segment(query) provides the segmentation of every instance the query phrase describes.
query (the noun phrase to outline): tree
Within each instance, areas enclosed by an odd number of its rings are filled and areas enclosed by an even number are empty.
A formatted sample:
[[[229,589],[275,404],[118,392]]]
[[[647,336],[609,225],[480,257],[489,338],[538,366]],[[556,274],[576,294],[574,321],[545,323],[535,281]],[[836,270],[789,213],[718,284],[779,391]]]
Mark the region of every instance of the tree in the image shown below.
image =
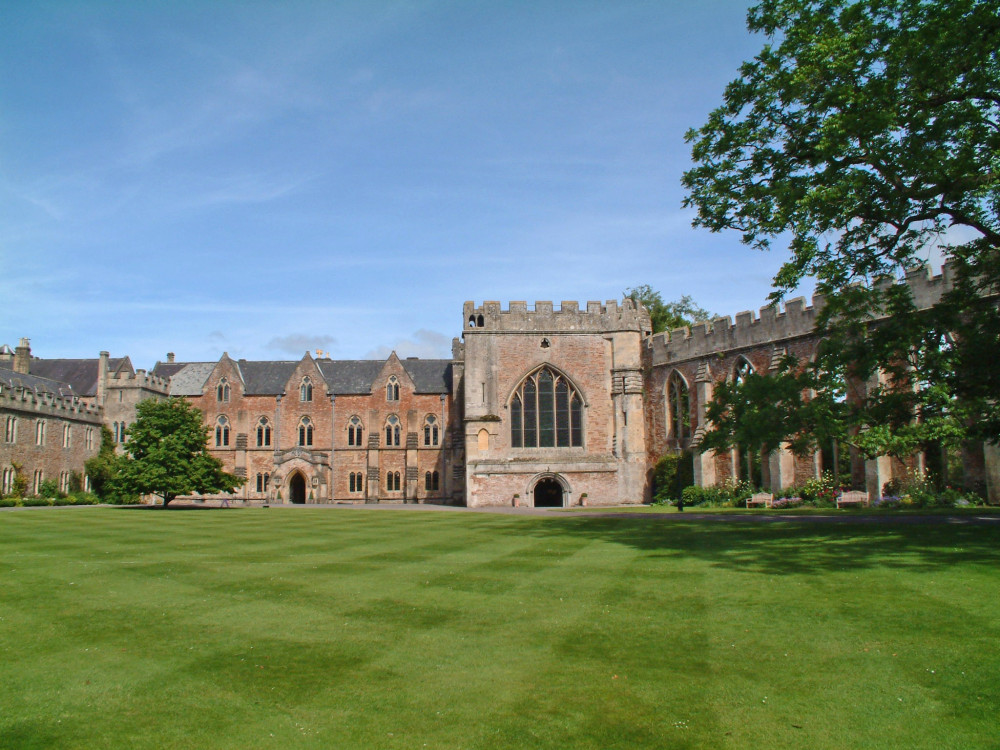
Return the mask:
[[[129,427],[124,456],[120,459],[118,482],[124,491],[134,495],[152,494],[162,496],[165,507],[177,496],[196,492],[201,493],[231,492],[246,480],[222,471],[222,464],[207,452],[208,428],[203,424],[201,412],[183,400],[171,398],[164,401],[147,400],[139,403],[136,408],[137,420]]]
[[[837,388],[881,374],[882,381],[849,416],[857,429],[856,443],[869,454],[895,452],[934,440],[1000,439],[1000,373],[988,364],[1000,358],[1000,320],[995,299],[1000,291],[1000,9],[997,0],[762,0],[748,12],[748,28],[767,35],[768,43],[725,90],[724,101],[703,126],[687,133],[696,165],[684,174],[685,205],[697,208],[696,226],[741,232],[744,244],[767,251],[775,240],[788,238],[790,257],[774,278],[774,303],[811,276],[827,301],[816,326],[824,339],[813,369]],[[906,285],[896,283],[941,247],[956,281],[940,303],[920,311]]]
[[[90,480],[91,490],[99,497],[106,502],[115,498],[114,483],[119,473],[119,458],[115,450],[115,442],[109,427],[101,425],[101,445],[97,456],[92,457],[85,462],[85,471]]]
[[[710,320],[716,316],[700,307],[694,302],[691,296],[685,295],[678,300],[668,303],[664,302],[661,294],[653,289],[650,285],[640,285],[624,290],[623,295],[635,302],[641,303],[649,312],[654,333],[671,330],[690,325],[696,322]]]

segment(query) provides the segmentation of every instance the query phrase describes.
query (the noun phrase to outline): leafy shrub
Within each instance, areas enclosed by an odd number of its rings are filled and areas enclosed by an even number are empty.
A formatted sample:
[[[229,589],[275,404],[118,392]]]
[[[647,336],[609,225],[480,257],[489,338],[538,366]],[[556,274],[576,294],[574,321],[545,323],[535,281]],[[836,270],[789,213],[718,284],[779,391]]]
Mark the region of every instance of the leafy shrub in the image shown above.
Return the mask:
[[[25,507],[35,507],[52,505],[53,503],[51,498],[43,497],[24,497],[21,504]]]
[[[83,491],[79,491],[70,495],[69,497],[73,502],[74,505],[94,505],[100,502],[99,498],[93,493]]]
[[[61,491],[58,484],[55,480],[49,479],[48,480],[44,480],[40,483],[37,494],[41,497],[46,498],[60,498],[66,496]]]
[[[652,479],[652,493],[653,501],[658,504],[663,504],[667,501],[681,497],[683,489],[693,484],[693,460],[692,455],[688,450],[680,453],[666,454],[658,460],[653,470]]]
[[[17,507],[21,505],[21,501],[22,499],[18,497],[9,496],[0,498],[0,507]]]

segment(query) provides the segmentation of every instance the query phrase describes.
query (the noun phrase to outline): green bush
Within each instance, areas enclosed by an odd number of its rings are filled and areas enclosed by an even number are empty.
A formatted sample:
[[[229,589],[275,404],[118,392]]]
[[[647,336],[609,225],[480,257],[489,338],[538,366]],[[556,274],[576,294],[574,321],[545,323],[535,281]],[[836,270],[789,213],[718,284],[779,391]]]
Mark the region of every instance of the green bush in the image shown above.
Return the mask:
[[[94,494],[89,492],[81,491],[70,495],[68,499],[71,500],[73,505],[94,505],[100,502],[99,498]]]
[[[652,496],[655,503],[662,504],[680,497],[683,490],[693,484],[693,460],[692,455],[688,450],[678,453],[666,454],[658,460],[653,470],[652,479]]]
[[[8,496],[6,497],[0,497],[0,507],[17,507],[21,505],[22,499],[18,497]]]
[[[42,497],[24,497],[21,504],[25,507],[35,507],[52,505],[53,503],[52,498]]]
[[[41,497],[48,498],[60,498],[66,496],[61,491],[58,484],[55,480],[49,479],[41,482],[39,486],[37,494]]]

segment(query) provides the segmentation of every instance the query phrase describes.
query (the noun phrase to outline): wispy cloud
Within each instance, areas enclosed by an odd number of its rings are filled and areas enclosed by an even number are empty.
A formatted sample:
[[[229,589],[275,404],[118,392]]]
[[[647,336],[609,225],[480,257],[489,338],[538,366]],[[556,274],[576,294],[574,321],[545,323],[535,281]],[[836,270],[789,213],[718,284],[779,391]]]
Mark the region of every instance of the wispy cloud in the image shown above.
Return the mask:
[[[369,359],[386,359],[393,350],[399,357],[442,358],[450,357],[451,337],[438,332],[420,328],[409,337],[396,339],[392,345],[375,347],[364,356]]]
[[[265,346],[265,348],[295,354],[300,354],[304,351],[326,349],[336,345],[337,340],[331,335],[288,334],[290,335],[272,338]]]

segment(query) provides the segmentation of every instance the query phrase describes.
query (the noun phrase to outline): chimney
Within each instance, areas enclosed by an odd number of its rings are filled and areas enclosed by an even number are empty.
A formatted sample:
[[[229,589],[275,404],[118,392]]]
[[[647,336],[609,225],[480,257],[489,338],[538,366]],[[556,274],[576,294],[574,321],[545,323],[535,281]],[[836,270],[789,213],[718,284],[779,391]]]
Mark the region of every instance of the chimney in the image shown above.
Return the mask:
[[[99,406],[103,407],[105,403],[108,376],[109,360],[109,352],[101,350],[100,354],[97,384],[97,401]]]
[[[175,361],[175,353],[171,352],[168,352],[166,356],[167,358],[167,363],[174,363]]]
[[[22,337],[19,342],[16,348],[13,363],[13,371],[23,374],[30,374],[30,340]]]

